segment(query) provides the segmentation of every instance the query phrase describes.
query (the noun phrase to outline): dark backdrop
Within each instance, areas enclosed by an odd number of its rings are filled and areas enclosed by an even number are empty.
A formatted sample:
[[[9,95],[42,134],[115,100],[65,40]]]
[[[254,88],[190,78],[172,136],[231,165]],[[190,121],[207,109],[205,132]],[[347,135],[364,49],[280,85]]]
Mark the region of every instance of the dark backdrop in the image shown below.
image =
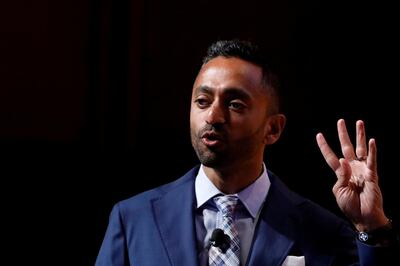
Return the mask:
[[[28,262],[43,265],[93,265],[104,234],[112,204],[151,187],[176,179],[198,163],[190,144],[188,123],[191,87],[207,46],[217,39],[240,37],[253,40],[268,48],[283,81],[284,108],[288,117],[287,128],[281,140],[266,152],[266,164],[296,191],[339,214],[331,192],[335,177],[324,161],[315,142],[315,134],[322,130],[337,151],[336,120],[345,117],[353,134],[356,119],[365,119],[368,136],[377,138],[381,182],[387,212],[394,218],[399,218],[399,205],[395,185],[398,174],[397,100],[398,46],[395,8],[381,1],[373,3],[346,1],[223,1],[99,0],[61,1],[38,0],[34,1],[7,1],[0,9],[0,142],[3,234],[7,254],[15,263]]]

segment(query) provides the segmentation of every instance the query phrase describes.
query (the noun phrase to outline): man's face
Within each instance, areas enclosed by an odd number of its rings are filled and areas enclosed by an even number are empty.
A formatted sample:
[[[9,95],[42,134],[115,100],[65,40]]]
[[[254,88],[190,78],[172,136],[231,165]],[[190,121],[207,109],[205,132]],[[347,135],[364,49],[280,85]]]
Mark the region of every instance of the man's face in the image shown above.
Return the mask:
[[[190,117],[191,137],[192,144],[201,163],[209,167],[224,167],[236,162],[262,159],[265,145],[265,136],[267,129],[266,123],[268,119],[267,112],[269,101],[262,82],[262,71],[260,67],[243,60],[235,58],[216,57],[203,66],[196,79],[193,87]]]

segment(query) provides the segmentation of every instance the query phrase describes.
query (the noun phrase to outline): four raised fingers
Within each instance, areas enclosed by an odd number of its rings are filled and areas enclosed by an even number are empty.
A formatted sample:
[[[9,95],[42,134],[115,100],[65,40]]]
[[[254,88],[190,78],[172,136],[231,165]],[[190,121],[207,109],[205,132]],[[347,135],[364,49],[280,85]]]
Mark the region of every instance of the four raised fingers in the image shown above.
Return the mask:
[[[367,165],[369,169],[376,171],[377,166],[376,165],[376,144],[374,139],[371,139],[368,144],[368,149],[367,147],[365,129],[364,123],[361,119],[356,122],[356,147],[355,151],[349,136],[345,123],[344,119],[339,119],[337,124],[337,128],[342,151],[344,159],[351,160],[367,161]],[[316,137],[317,142],[323,156],[330,167],[335,171],[340,167],[339,159],[330,147],[327,142],[322,133],[318,133]]]

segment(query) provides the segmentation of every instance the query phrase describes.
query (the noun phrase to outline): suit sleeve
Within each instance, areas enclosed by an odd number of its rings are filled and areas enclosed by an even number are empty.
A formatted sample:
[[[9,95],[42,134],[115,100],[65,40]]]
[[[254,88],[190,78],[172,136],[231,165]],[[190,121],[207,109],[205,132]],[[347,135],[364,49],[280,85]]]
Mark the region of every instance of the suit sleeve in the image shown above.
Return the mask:
[[[400,252],[400,245],[397,243],[392,246],[386,247],[377,247],[371,246],[364,244],[357,240],[358,251],[360,263],[361,266],[365,266],[386,265],[394,265],[393,263],[398,260]]]
[[[121,215],[120,209],[120,205],[116,204],[113,208],[110,215],[108,227],[104,238],[96,261],[95,266],[125,266],[129,265],[126,246],[126,237]]]

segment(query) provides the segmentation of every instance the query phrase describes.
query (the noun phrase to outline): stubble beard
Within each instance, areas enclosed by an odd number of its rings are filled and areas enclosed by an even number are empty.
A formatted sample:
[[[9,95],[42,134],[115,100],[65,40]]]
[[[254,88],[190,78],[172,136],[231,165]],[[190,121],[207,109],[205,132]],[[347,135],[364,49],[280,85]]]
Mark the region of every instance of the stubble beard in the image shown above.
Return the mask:
[[[223,168],[235,164],[240,160],[246,160],[246,158],[250,158],[257,153],[255,147],[261,145],[257,140],[256,142],[257,137],[255,136],[261,131],[258,131],[251,136],[249,136],[245,139],[243,139],[235,144],[236,149],[230,150],[227,146],[222,150],[214,150],[207,147],[203,144],[199,135],[191,128],[191,139],[192,145],[195,151],[200,162],[205,166],[212,168]],[[242,156],[238,156],[239,153]]]
[[[215,168],[222,166],[227,163],[228,155],[223,152],[219,152],[215,150],[213,150],[207,147],[202,143],[201,138],[199,138],[198,134],[192,130],[191,131],[191,139],[192,145],[201,164],[208,167]]]

